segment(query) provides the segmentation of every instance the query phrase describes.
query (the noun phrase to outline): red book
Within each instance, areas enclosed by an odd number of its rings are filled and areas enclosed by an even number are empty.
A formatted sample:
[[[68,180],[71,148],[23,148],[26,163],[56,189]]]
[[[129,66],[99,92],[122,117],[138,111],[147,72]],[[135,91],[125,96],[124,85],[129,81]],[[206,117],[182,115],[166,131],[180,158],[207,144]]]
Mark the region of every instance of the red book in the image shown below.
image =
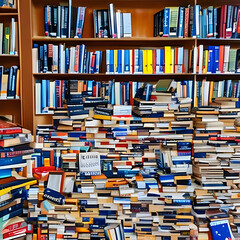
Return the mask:
[[[240,34],[240,9],[238,9],[237,22],[237,34]]]
[[[3,239],[12,237],[17,235],[21,236],[25,236],[23,235],[26,234],[27,228],[27,226],[20,228],[16,230],[14,230],[10,232],[3,234]]]
[[[174,73],[178,73],[178,47],[175,48],[175,53],[174,66]]]
[[[222,74],[223,73],[223,69],[224,55],[224,45],[220,45],[219,50],[219,70]]]
[[[59,93],[59,106],[57,107],[62,107],[62,94],[63,86],[63,82],[64,81],[60,80]]]
[[[81,91],[87,91],[87,83],[88,82],[84,81],[83,86],[83,90]]]
[[[92,55],[91,62],[91,72],[93,72],[95,64],[95,58],[96,56],[95,51]]]
[[[184,30],[184,38],[187,38],[189,35],[189,8],[185,8],[185,15]]]
[[[10,128],[6,128],[0,129],[0,133],[1,135],[5,135],[8,134],[6,135],[13,134],[22,133],[22,128],[20,127],[14,127]]]
[[[6,223],[5,222],[3,226],[2,234],[5,234],[17,229],[19,229],[27,226],[27,223],[24,221],[25,220],[19,217],[15,217],[11,219],[9,219]],[[4,226],[5,224],[6,226],[6,227]]]
[[[17,127],[17,125],[13,123],[7,121],[1,120],[0,121],[0,131],[3,129],[15,127]]]
[[[223,29],[223,38],[226,38],[226,31],[227,17],[227,5],[224,5],[223,16],[223,25],[221,25]]]
[[[50,165],[53,166],[54,166],[54,150],[50,150]]]
[[[75,72],[79,72],[79,57],[80,49],[80,45],[77,45],[75,49],[75,61],[74,70]]]
[[[134,75],[135,65],[135,60],[134,62],[135,58],[135,52],[133,48],[132,53],[132,72]]]
[[[130,105],[133,105],[133,101],[134,103],[133,98],[132,85],[132,81],[130,81],[129,84],[129,90],[130,94],[129,92],[130,98]]]
[[[153,56],[152,54],[153,58],[152,62],[153,70],[153,74],[156,74],[156,49],[153,49]]]
[[[94,85],[93,88],[93,97],[96,97],[96,85]]]
[[[220,22],[220,38],[223,38],[223,20],[224,10],[224,6],[222,6],[221,9]]]

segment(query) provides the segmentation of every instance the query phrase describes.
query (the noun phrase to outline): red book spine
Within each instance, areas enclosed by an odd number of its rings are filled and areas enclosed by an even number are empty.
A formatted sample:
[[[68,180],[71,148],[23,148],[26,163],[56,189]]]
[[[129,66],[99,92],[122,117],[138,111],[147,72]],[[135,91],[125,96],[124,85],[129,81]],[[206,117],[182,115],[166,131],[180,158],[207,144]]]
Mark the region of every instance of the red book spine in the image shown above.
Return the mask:
[[[189,34],[189,8],[185,8],[185,15],[184,30],[184,38],[187,38]]]
[[[93,88],[93,97],[96,97],[96,85],[94,85]]]
[[[175,48],[175,53],[174,66],[174,73],[178,73],[178,47]]]
[[[18,222],[10,225],[5,228],[2,230],[2,234],[5,234],[16,229],[18,229],[26,226],[26,224],[23,220],[22,222]]]
[[[224,10],[224,6],[221,7],[220,23],[220,38],[223,38],[223,22]]]
[[[80,47],[78,44],[75,49],[75,61],[74,70],[75,72],[79,72],[79,53]]]
[[[133,105],[133,101],[134,103],[133,98],[132,85],[132,81],[130,81],[129,84],[129,90],[130,94],[129,92],[130,98],[130,105]]]
[[[224,55],[224,45],[221,45],[219,48],[219,70],[222,74],[223,73],[223,69]]]
[[[223,22],[223,38],[226,38],[226,28],[227,14],[227,5],[224,5],[224,9]]]
[[[27,227],[26,225],[25,227],[15,230],[5,234],[3,234],[3,239],[18,235],[26,233]]]
[[[92,53],[91,66],[91,72],[94,71],[95,61],[95,56],[96,58],[95,52],[93,55]]]
[[[153,66],[153,74],[156,74],[156,49],[153,50],[153,56],[152,54],[153,58],[153,62],[152,60]]]
[[[237,34],[240,34],[240,9],[238,9],[237,22]]]
[[[59,93],[59,106],[57,107],[62,107],[62,94],[63,82],[64,81],[60,80]]]
[[[136,51],[132,50],[132,72],[134,75],[135,65],[135,52]]]
[[[51,166],[54,166],[54,150],[51,150],[50,153],[50,162]]]

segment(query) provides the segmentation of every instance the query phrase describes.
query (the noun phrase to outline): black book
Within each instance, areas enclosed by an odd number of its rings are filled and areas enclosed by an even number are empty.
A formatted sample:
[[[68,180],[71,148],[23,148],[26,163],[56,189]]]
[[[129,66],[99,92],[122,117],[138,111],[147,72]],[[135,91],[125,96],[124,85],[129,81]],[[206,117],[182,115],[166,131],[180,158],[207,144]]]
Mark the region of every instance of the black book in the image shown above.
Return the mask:
[[[51,6],[51,31],[49,31],[49,36],[52,37],[56,37],[57,35],[57,27],[58,15],[58,11],[57,6]]]
[[[154,37],[157,37],[159,32],[159,25],[158,21],[159,17],[159,13],[160,12],[154,14]]]
[[[71,38],[74,38],[76,36],[76,32],[77,16],[78,8],[76,7],[72,7],[71,14],[72,15],[71,22]]]
[[[158,34],[161,38],[163,35],[163,22],[164,10],[163,10],[159,12],[158,17]]]
[[[39,63],[39,73],[43,73],[43,47],[41,44],[38,48]]]

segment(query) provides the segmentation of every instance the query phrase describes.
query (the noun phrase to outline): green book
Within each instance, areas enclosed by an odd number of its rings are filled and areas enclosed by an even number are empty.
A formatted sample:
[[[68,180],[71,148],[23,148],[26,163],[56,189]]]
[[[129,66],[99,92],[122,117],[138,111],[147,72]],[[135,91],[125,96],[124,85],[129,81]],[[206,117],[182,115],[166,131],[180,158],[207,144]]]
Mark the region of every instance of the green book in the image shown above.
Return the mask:
[[[229,67],[228,71],[231,72],[235,72],[236,64],[236,59],[237,49],[230,49],[229,54]]]
[[[4,47],[3,52],[5,54],[9,54],[9,49],[10,35],[10,29],[9,27],[5,27],[4,40],[4,45],[3,49]]]
[[[170,7],[170,27],[169,36],[172,37],[177,37],[178,22],[179,8],[180,7]]]

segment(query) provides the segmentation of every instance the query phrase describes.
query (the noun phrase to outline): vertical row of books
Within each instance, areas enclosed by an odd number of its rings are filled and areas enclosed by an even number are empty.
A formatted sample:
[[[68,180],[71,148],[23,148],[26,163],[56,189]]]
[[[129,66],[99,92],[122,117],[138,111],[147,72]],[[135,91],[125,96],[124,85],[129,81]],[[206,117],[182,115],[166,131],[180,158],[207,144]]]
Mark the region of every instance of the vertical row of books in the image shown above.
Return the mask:
[[[44,6],[44,16],[45,36],[61,38],[82,38],[83,31],[84,27],[85,15],[86,7],[73,7],[70,0],[68,6],[60,6],[48,5]],[[119,10],[116,12],[114,6],[111,2],[108,9],[95,10],[93,11],[94,31],[94,38],[113,38],[130,37],[132,36],[131,23],[131,13],[123,13]]]
[[[10,122],[0,120],[0,203],[1,207],[0,214],[0,239],[11,239],[15,238],[19,239],[26,239],[26,235],[32,236],[32,225],[28,224],[27,217],[28,210],[24,202],[27,198],[28,188],[38,182],[29,175],[28,171],[31,171],[32,167],[31,154],[35,151],[29,145],[32,140],[31,132]]]
[[[154,36],[167,37],[172,37],[185,38],[189,37],[198,38],[240,38],[240,6],[226,5],[219,7],[210,6],[206,8],[202,8],[199,4],[194,6],[182,7],[168,7],[154,14]]]
[[[0,23],[0,55],[4,54],[17,55],[18,55],[19,50],[18,49],[18,23],[15,18],[11,18],[11,21],[9,25],[8,25],[5,23]]]

